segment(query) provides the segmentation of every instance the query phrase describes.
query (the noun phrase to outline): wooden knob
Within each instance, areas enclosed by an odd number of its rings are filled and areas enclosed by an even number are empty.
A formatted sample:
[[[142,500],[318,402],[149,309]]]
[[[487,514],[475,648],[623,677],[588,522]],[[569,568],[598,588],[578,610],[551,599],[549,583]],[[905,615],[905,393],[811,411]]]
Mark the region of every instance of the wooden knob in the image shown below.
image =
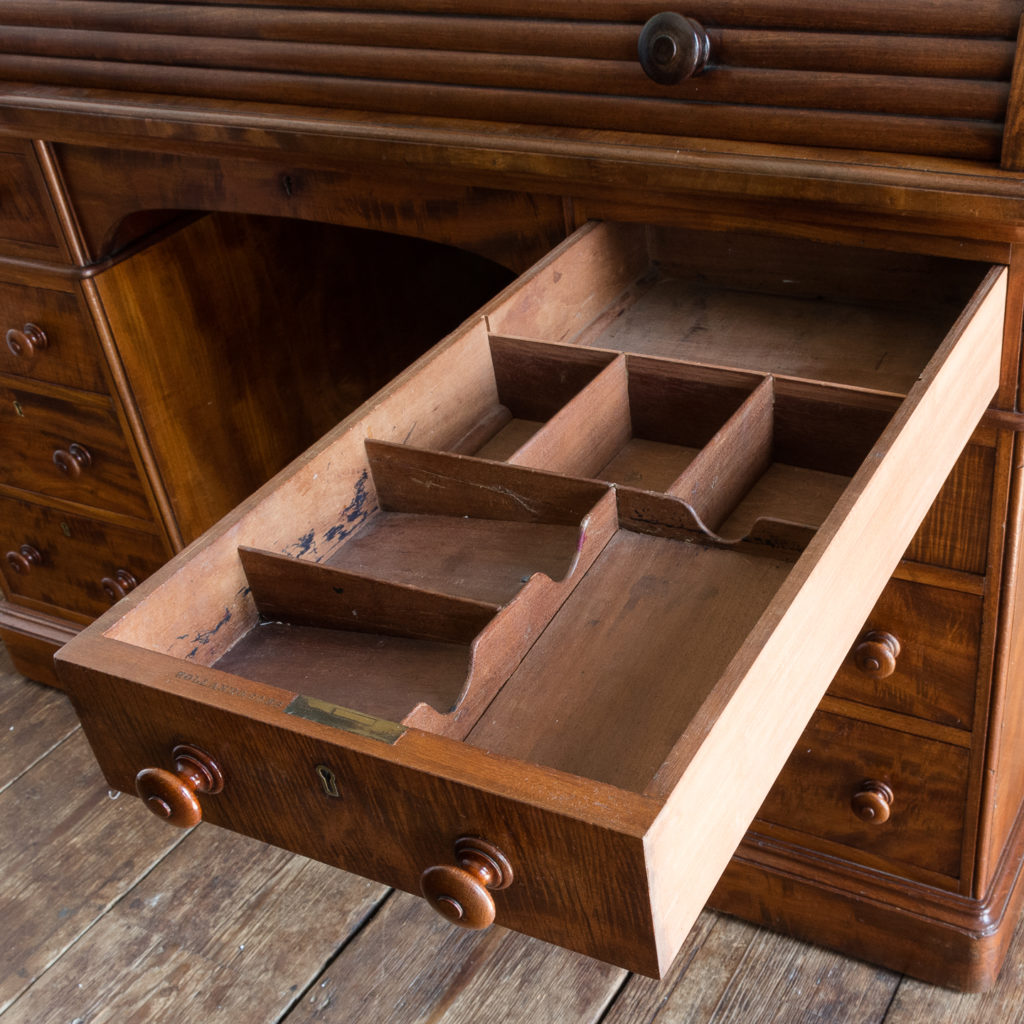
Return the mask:
[[[858,789],[851,801],[851,806],[855,814],[863,821],[874,824],[883,824],[889,819],[894,798],[894,794],[891,788],[885,783],[875,780],[866,780]]]
[[[12,571],[20,575],[27,575],[33,567],[42,564],[42,554],[35,548],[28,544],[22,544],[18,550],[8,551],[5,556],[8,564]]]
[[[859,671],[873,679],[884,679],[894,673],[901,648],[899,641],[896,637],[886,632],[873,630],[865,633],[855,645],[853,653],[854,662]]]
[[[112,576],[101,578],[101,584],[102,588],[112,604],[125,596],[138,585],[137,579],[127,569],[116,569]]]
[[[223,788],[223,777],[220,769],[212,757],[199,749],[188,745],[178,745],[173,750],[174,766],[173,771],[157,768],[144,768],[137,774],[135,782],[137,792],[152,813],[174,825],[185,828],[198,824],[202,818],[202,809],[196,793],[212,794],[219,793]]]
[[[477,838],[463,837],[455,842],[455,865],[434,866],[425,870],[421,877],[421,890],[430,905],[447,920],[464,928],[477,930],[487,928],[495,920],[495,907],[492,891],[505,888],[511,883],[513,875],[511,866],[501,851],[488,842]]]
[[[90,452],[83,446],[77,443],[71,443],[67,449],[59,449],[55,450],[52,457],[54,463],[63,474],[73,479],[79,478],[83,470],[92,464],[92,457]]]
[[[664,12],[655,15],[645,23],[638,39],[638,54],[641,67],[650,79],[661,85],[673,85],[700,74],[710,60],[710,41],[706,31],[697,21],[674,12]]]
[[[41,328],[32,323],[27,323],[20,329],[12,328],[7,331],[5,337],[7,347],[12,354],[19,358],[31,358],[37,351],[47,348],[49,342],[46,334]]]

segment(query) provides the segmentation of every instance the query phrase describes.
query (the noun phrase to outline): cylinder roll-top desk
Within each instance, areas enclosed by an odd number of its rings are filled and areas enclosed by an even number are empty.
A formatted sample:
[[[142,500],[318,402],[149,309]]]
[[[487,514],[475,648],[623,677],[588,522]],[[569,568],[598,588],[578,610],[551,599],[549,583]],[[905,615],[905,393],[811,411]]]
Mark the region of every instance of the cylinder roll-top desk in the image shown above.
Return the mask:
[[[0,6],[0,540],[0,634],[21,673],[67,689],[108,781],[175,825],[205,820],[422,895],[456,925],[503,925],[655,977],[667,968],[701,907],[711,906],[936,983],[978,990],[994,981],[1024,900],[1024,604],[1019,585],[1024,494],[1020,368],[1024,267],[1024,59],[1016,43],[1024,3],[1007,0],[698,0],[677,9],[644,0],[122,1],[9,0]]]

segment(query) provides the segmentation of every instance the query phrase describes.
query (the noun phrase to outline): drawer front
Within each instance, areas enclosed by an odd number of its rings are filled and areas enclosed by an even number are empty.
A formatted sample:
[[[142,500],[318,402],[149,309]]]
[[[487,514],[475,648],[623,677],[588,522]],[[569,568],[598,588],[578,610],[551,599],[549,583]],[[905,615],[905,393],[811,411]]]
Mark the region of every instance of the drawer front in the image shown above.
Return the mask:
[[[30,390],[9,380],[0,384],[0,425],[5,447],[3,468],[0,472],[0,482],[20,489],[141,518],[149,518],[150,511],[118,421],[109,403],[77,401],[54,392]]]
[[[986,574],[996,454],[994,447],[970,443],[963,452],[908,548],[904,557],[910,560],[980,575]]]
[[[912,866],[955,879],[959,876],[963,825],[966,807],[969,753],[963,748],[836,715],[819,711],[806,730],[757,816],[762,820],[848,847],[850,859],[857,860],[860,854]],[[883,786],[892,794],[889,802]]]
[[[884,591],[829,690],[831,696],[847,698],[861,703],[968,730],[973,723],[983,602],[979,596],[893,579]]]
[[[41,194],[31,163],[33,159],[29,145],[6,140],[0,150],[0,251],[16,255],[26,255],[37,249],[54,249],[59,244],[53,233],[47,210],[47,199]]]
[[[530,765],[511,766],[472,749],[445,766],[434,759],[432,740],[411,730],[392,743],[367,738],[284,712],[291,695],[270,686],[242,691],[228,674],[193,667],[191,672],[167,658],[165,686],[139,703],[136,688],[114,679],[77,704],[91,740],[103,750],[108,782],[116,788],[133,792],[139,766],[171,768],[175,746],[188,743],[213,757],[224,778],[221,792],[199,796],[204,820],[417,894],[425,869],[454,863],[453,845],[460,837],[479,837],[501,850],[511,868],[512,883],[493,894],[497,923],[649,974],[655,971],[642,837],[651,802],[535,769]],[[120,674],[131,649],[121,646],[107,669]],[[523,786],[537,796],[524,801],[515,794]],[[327,792],[325,774],[334,784]]]
[[[0,281],[0,331],[5,336],[0,347],[0,373],[30,377],[34,379],[96,392],[105,392],[105,381],[101,366],[100,355],[91,324],[84,314],[74,284],[62,290],[55,287],[32,287]]]
[[[11,499],[0,499],[0,548],[4,559],[0,566],[7,596],[16,601],[36,602],[94,618],[157,569],[167,558],[160,539],[151,534],[139,532]]]

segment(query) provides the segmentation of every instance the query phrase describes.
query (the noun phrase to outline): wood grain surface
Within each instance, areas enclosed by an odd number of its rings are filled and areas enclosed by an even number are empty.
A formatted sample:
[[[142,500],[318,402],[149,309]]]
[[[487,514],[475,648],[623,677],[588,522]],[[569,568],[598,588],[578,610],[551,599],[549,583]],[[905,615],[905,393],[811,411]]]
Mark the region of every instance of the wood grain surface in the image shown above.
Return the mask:
[[[663,981],[655,982],[496,927],[478,934],[449,927],[418,899],[203,824],[184,836],[151,819],[132,797],[110,800],[64,696],[16,676],[0,647],[0,906],[6,940],[0,967],[0,1020],[5,1024],[121,1024],[353,1024],[463,1024],[802,1024],[813,1021],[883,1024],[997,1024],[1016,1019],[1024,996],[1024,935],[1019,930],[1000,980],[987,995],[962,995],[931,987],[708,911],[703,913]]]

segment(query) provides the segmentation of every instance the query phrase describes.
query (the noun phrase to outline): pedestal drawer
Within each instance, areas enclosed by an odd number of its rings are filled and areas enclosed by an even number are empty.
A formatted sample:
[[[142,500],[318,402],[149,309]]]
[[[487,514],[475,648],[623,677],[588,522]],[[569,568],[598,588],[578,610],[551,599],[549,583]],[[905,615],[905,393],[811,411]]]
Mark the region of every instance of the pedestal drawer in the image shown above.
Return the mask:
[[[29,144],[18,140],[4,140],[0,145],[0,252],[23,255],[57,249],[58,241],[51,228],[51,221],[46,209],[49,200],[41,192],[33,166],[34,158]]]
[[[992,509],[992,491],[995,474],[996,450],[993,445],[973,443],[967,446],[941,490],[905,554],[909,560],[979,575],[986,574]]]
[[[801,738],[758,814],[761,820],[845,846],[845,858],[876,863],[878,859],[918,868],[955,880],[959,875],[968,778],[968,749],[830,713],[817,712]]]
[[[90,618],[97,616],[163,564],[168,554],[156,534],[138,531],[12,499],[0,499],[0,552],[4,557],[0,565],[7,597],[19,603],[74,612]]]
[[[3,337],[0,347],[0,373],[29,377],[36,380],[97,392],[106,390],[99,349],[91,324],[83,310],[74,283],[50,281],[46,286],[29,286],[0,279],[0,333]]]
[[[978,595],[894,579],[886,587],[828,691],[832,695],[969,731],[973,723],[982,617],[982,598]]]
[[[70,393],[60,389],[8,380],[0,379],[0,427],[4,436],[5,461],[0,473],[0,482],[15,488],[144,519],[150,516],[149,506],[117,418],[109,399]]]

